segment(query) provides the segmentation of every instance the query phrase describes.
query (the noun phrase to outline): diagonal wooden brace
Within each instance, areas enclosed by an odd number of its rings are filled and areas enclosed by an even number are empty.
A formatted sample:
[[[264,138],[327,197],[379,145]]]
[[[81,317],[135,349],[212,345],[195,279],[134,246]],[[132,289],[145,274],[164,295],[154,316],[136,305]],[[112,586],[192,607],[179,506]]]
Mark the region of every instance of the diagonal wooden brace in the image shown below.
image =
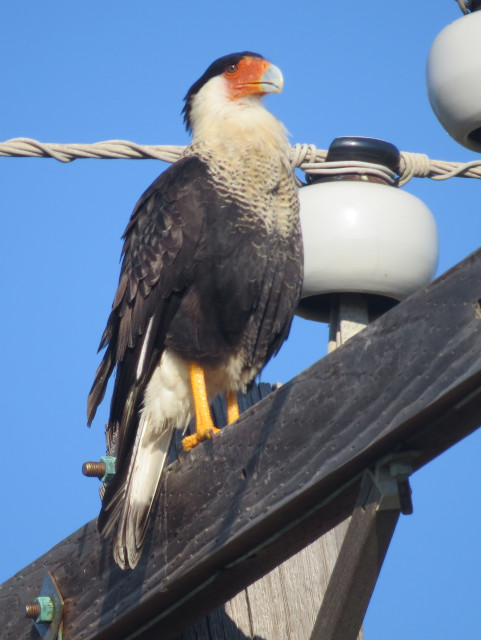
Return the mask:
[[[406,476],[400,485],[396,477],[392,478],[397,496],[386,495],[385,487],[390,485],[379,484],[380,471],[386,468],[386,461],[381,461],[377,466],[374,474],[369,471],[364,472],[360,494],[328,585],[310,640],[356,640],[398,520],[404,502],[402,494],[405,492]]]

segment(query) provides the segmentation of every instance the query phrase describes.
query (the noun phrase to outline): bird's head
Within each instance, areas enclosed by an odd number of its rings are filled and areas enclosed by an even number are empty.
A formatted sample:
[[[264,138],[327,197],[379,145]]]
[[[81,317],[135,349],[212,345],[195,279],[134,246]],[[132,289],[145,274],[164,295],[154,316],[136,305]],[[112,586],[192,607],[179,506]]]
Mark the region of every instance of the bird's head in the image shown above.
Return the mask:
[[[259,104],[263,95],[270,93],[281,93],[283,86],[283,77],[280,69],[266,60],[261,55],[250,52],[242,52],[223,56],[212,63],[201,77],[194,83],[185,96],[185,105],[183,109],[184,121],[188,131],[196,132],[206,121],[210,123],[221,122],[233,112],[233,106],[238,118],[239,112],[238,107],[243,108]]]

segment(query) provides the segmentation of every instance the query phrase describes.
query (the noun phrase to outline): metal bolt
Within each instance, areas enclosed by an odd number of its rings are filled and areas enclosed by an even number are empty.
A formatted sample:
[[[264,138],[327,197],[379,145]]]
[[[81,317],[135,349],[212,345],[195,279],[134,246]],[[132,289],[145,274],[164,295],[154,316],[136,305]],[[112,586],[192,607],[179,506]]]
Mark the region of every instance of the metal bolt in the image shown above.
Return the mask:
[[[82,472],[84,476],[91,477],[96,477],[101,478],[105,475],[106,467],[106,463],[99,461],[100,462],[88,461],[83,464],[82,468]]]
[[[35,623],[49,623],[52,621],[54,612],[54,605],[52,599],[47,596],[39,596],[30,603],[26,605],[26,618],[35,619]]]
[[[37,619],[40,615],[40,606],[38,602],[30,602],[32,603],[28,603],[25,607],[25,614],[26,618],[33,619]]]
[[[112,479],[115,474],[115,466],[116,458],[113,456],[102,456],[98,462],[94,462],[90,461],[83,464],[82,468],[82,472],[85,476],[92,477],[98,477],[102,482],[107,483]]]

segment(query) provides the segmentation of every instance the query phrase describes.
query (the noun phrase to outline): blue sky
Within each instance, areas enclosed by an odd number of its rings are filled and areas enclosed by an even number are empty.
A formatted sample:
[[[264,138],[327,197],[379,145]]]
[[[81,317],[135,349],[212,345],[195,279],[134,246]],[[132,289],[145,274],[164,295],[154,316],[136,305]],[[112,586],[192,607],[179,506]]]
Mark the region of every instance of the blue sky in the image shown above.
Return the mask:
[[[127,139],[146,144],[185,144],[188,140],[180,115],[184,93],[214,59],[229,52],[248,49],[261,52],[285,72],[284,94],[267,98],[268,107],[286,124],[294,142],[309,142],[326,149],[337,135],[359,135],[383,138],[405,151],[424,153],[435,159],[465,161],[480,158],[451,140],[432,113],[425,91],[425,63],[431,42],[444,26],[462,16],[454,1],[387,3],[379,0],[305,3],[244,0],[242,4],[227,4],[212,0],[202,2],[116,1],[72,3],[21,1],[2,4],[0,140],[24,136],[47,142],[92,142],[109,139]],[[108,402],[104,403],[91,430],[86,427],[85,402],[99,358],[96,353],[117,282],[122,233],[138,196],[166,166],[156,161],[79,160],[67,165],[48,159],[0,158],[0,267],[2,275],[2,367],[0,371],[2,410],[0,490],[2,509],[0,583],[98,514],[97,481],[82,478],[81,463],[104,454],[103,425],[107,420]],[[413,476],[414,515],[401,518],[365,621],[366,640],[479,637],[481,630],[478,599],[481,558],[478,541],[481,521],[478,503],[481,436],[477,432]],[[481,229],[478,180],[453,179],[441,183],[417,178],[404,188],[422,199],[432,211],[440,229],[440,274],[478,248]],[[263,374],[264,381],[286,381],[326,353],[326,326],[296,320],[288,343]]]

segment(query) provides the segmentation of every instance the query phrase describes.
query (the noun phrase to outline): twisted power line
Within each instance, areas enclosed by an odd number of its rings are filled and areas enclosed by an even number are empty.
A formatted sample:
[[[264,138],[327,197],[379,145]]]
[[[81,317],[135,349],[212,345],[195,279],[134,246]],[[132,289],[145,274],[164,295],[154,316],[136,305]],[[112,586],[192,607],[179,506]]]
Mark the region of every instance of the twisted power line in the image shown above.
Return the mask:
[[[62,162],[69,162],[81,158],[112,159],[156,159],[168,162],[174,162],[180,158],[186,147],[173,145],[142,145],[123,140],[111,140],[88,144],[72,144],[44,143],[28,138],[14,138],[0,144],[0,156],[9,157],[50,157]],[[406,152],[401,152],[398,183],[401,187],[414,177],[426,177],[436,180],[443,180],[453,177],[481,178],[481,159],[463,163],[429,159],[428,155]],[[377,165],[353,162],[344,164],[326,162],[327,150],[321,150],[311,144],[297,144],[292,147],[291,162],[293,167],[299,168],[308,175],[327,175],[334,172],[364,173],[385,174],[386,169]],[[387,176],[390,182],[394,182],[394,174]]]

